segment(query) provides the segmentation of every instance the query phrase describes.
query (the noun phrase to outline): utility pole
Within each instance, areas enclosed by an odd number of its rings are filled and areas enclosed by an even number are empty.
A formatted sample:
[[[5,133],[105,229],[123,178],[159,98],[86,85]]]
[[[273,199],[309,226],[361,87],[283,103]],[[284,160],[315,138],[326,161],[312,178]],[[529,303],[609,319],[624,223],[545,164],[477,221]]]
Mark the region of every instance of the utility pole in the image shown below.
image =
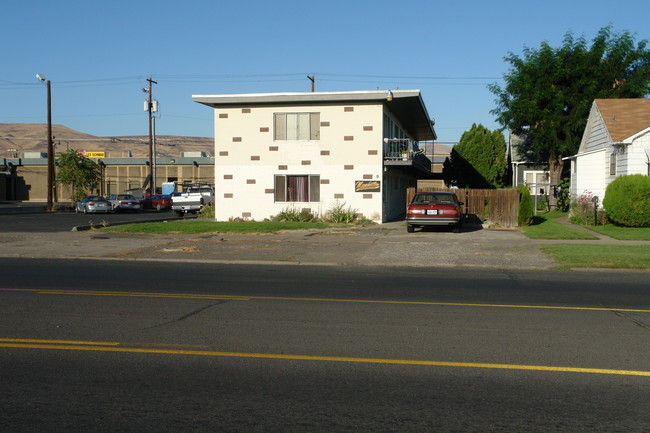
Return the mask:
[[[47,159],[48,157],[47,166],[47,210],[51,212],[54,208],[53,190],[55,178],[54,157],[54,148],[52,130],[51,103],[51,81],[46,79],[45,75],[41,74],[36,74],[36,78],[40,81],[45,82],[47,89]]]
[[[313,74],[310,77],[308,74],[307,78],[311,81],[311,92],[315,92],[315,74]]]
[[[52,211],[54,207],[53,190],[55,177],[54,164],[54,149],[52,131],[51,102],[51,84],[50,80],[47,80],[47,112],[48,134],[48,181],[47,207],[48,211]]]
[[[143,92],[148,93],[148,102],[147,106],[148,114],[149,136],[149,180],[150,178],[149,187],[149,191],[152,196],[155,192],[154,176],[153,147],[153,121],[152,117],[153,107],[152,88],[152,84],[159,84],[153,80],[151,76],[146,80],[149,82],[148,88],[143,88]]]

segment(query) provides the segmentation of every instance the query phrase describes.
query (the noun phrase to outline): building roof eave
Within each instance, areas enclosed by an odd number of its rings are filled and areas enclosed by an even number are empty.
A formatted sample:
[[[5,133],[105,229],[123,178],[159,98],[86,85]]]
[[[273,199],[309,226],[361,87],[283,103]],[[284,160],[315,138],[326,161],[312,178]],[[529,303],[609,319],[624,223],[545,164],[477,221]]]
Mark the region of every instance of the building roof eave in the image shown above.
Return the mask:
[[[418,141],[431,141],[437,138],[432,122],[422,99],[420,90],[378,90],[376,91],[323,92],[260,93],[252,94],[198,95],[192,95],[192,101],[214,108],[228,108],[262,106],[313,105],[339,103],[381,103],[398,118],[408,132]]]

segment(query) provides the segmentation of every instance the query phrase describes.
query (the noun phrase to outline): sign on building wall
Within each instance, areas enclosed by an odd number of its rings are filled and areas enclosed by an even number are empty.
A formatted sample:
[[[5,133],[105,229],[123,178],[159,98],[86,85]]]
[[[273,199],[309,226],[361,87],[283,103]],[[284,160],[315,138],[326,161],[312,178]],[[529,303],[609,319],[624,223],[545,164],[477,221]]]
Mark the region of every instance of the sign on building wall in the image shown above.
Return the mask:
[[[88,158],[105,158],[105,152],[94,152],[80,151],[79,153],[84,156]]]
[[[355,184],[355,192],[380,192],[380,181],[356,181]]]

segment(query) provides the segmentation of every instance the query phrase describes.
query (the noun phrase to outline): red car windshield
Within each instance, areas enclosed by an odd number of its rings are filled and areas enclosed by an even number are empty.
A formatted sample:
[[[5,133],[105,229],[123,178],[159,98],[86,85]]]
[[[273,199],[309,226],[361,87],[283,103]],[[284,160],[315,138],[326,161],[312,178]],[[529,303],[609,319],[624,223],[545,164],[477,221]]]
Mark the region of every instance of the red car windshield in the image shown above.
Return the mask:
[[[449,194],[417,194],[412,203],[415,204],[447,204],[452,205],[456,203],[454,196]]]

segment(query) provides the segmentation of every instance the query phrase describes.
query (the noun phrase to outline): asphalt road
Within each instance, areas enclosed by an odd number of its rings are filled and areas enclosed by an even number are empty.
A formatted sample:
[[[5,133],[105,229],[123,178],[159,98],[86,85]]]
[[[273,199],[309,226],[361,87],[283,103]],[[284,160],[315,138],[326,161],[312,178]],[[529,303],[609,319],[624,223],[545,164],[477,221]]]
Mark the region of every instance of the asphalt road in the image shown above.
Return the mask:
[[[0,285],[0,431],[36,431],[156,431],[363,431],[382,432],[429,431],[605,432],[650,430],[650,363],[650,290],[644,273],[564,272],[435,269],[286,267],[50,260],[2,259]]]
[[[74,227],[93,226],[100,226],[105,222],[112,224],[118,224],[132,222],[139,222],[151,220],[170,220],[179,218],[172,210],[158,211],[148,209],[136,213],[130,212],[125,212],[89,214],[61,211],[48,213],[40,211],[14,213],[8,212],[0,213],[0,232],[17,232],[50,233],[71,231]]]

